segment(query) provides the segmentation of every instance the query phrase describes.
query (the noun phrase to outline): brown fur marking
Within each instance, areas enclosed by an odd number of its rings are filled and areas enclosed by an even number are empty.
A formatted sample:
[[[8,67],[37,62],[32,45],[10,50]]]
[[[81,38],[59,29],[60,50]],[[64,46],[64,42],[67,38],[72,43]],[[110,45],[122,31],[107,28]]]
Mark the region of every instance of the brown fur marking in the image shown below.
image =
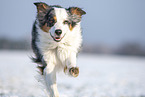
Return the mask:
[[[72,25],[70,23],[69,28],[71,32],[73,29]]]
[[[49,7],[47,4],[40,2],[36,3],[34,3],[37,7],[37,9],[38,13],[45,12]]]
[[[44,32],[48,32],[50,29],[51,28],[47,26],[47,23],[44,23],[46,24],[41,27],[41,28]]]
[[[37,68],[39,69],[41,75],[43,75],[43,74],[45,67],[38,66]]]
[[[66,72],[67,68],[67,66],[64,67],[64,72]]]
[[[76,7],[72,7],[71,9],[70,7],[70,12],[71,14],[75,14],[79,16],[80,17],[85,14],[87,13],[80,8]]]

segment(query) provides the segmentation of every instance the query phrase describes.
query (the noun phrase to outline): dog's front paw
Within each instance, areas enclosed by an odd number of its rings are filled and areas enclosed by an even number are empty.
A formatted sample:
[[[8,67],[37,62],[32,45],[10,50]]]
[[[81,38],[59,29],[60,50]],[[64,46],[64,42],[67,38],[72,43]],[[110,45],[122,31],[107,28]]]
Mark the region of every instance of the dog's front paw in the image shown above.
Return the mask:
[[[74,77],[77,77],[79,74],[79,68],[77,67],[73,67],[69,69],[69,73]]]

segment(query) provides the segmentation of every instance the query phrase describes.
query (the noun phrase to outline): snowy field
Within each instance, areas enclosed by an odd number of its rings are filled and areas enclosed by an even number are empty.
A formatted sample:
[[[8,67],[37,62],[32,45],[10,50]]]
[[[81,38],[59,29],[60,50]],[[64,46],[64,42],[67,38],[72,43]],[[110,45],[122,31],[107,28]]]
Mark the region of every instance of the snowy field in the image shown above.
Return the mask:
[[[80,75],[76,78],[69,77],[65,75],[62,73],[58,74],[57,78],[58,88],[60,95],[60,97],[145,97],[145,57],[138,57],[116,56],[94,55],[90,55],[82,54],[78,56],[78,65],[80,69]],[[46,97],[44,91],[43,93],[43,88],[37,81],[35,77],[38,73],[37,72],[36,65],[28,58],[33,54],[28,52],[12,51],[0,51],[0,97]]]

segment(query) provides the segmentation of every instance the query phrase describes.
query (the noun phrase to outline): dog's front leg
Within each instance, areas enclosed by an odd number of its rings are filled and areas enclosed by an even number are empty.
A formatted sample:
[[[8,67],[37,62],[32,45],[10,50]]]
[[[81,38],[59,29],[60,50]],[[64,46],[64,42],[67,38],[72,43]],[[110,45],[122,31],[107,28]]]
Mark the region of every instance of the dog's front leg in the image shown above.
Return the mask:
[[[76,65],[76,53],[74,52],[70,52],[70,53],[67,57],[64,64],[65,64],[64,71],[66,73],[74,77],[77,77],[79,74],[79,69]]]
[[[45,79],[48,93],[51,94],[48,96],[53,97],[59,97],[59,94],[57,88],[56,80],[56,76],[55,65],[51,64],[48,64],[44,72]]]

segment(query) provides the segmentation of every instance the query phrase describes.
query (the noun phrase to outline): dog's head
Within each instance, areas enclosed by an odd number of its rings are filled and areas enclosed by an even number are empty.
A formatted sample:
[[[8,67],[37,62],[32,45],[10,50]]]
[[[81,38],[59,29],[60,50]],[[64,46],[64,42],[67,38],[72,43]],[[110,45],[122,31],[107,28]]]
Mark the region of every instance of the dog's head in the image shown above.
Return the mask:
[[[81,20],[82,15],[86,14],[87,13],[80,8],[76,7],[71,7],[67,9],[65,8],[63,8],[59,6],[50,6],[44,3],[40,2],[35,2],[37,3],[33,3],[36,5],[37,9],[37,20],[39,21],[39,25],[42,30],[47,33],[50,33],[51,37],[57,42],[60,42],[66,34],[67,33],[71,32],[74,28]]]

